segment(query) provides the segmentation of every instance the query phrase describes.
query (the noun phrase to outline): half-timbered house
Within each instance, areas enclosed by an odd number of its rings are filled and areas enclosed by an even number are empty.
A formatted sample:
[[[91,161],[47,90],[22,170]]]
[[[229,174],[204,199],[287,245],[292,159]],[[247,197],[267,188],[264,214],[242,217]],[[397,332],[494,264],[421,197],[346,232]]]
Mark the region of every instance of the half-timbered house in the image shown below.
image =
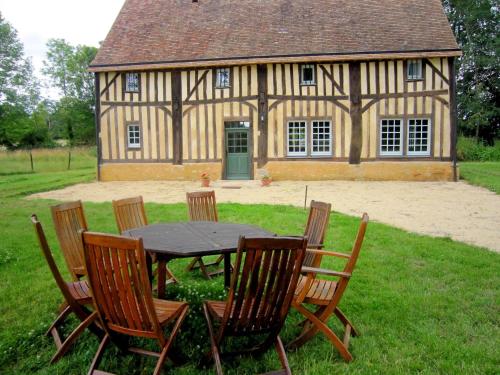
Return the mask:
[[[455,58],[461,54],[439,0],[244,0],[127,0],[89,69],[95,73],[99,179],[105,180],[196,179],[205,171],[215,179],[252,179],[258,176],[257,169],[264,169],[275,179],[298,179],[451,180],[457,177],[456,150]]]

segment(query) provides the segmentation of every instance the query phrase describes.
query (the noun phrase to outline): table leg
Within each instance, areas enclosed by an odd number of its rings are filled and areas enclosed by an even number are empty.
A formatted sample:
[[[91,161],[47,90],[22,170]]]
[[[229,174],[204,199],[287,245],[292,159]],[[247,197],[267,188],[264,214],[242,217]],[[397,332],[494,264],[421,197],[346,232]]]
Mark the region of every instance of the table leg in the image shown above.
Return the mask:
[[[158,298],[161,299],[165,298],[165,292],[166,272],[166,267],[167,261],[164,259],[159,258],[161,259],[158,259],[158,286],[157,290],[158,294]]]
[[[231,254],[229,253],[225,253],[224,256],[224,285],[227,289],[228,288],[230,287],[231,277]]]

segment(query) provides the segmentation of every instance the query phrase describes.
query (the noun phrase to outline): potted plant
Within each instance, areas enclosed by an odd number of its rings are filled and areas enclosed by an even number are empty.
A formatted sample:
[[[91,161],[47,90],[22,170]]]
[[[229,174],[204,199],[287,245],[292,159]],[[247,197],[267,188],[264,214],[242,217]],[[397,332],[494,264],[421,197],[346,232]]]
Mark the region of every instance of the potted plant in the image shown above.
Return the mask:
[[[210,185],[210,178],[208,173],[206,172],[205,172],[201,174],[201,186],[204,187],[209,187]]]
[[[261,179],[261,186],[266,187],[270,185],[272,181],[271,177],[270,176],[266,174],[267,175],[263,175]]]

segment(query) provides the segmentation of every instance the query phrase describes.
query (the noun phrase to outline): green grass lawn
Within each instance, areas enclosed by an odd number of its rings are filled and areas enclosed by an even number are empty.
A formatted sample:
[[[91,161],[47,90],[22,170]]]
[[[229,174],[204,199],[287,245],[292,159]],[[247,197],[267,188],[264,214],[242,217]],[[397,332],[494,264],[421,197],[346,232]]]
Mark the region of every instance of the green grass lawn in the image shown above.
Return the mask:
[[[294,374],[497,374],[500,366],[500,255],[444,238],[434,238],[414,234],[373,222],[368,227],[367,235],[354,276],[341,304],[342,309],[353,321],[362,335],[351,340],[351,350],[355,359],[351,364],[344,363],[325,337],[319,335],[299,350],[287,355]],[[68,354],[56,365],[48,365],[55,348],[52,339],[42,335],[55,317],[57,307],[62,299],[38,247],[29,219],[30,213],[37,213],[45,229],[61,269],[67,275],[51,221],[49,207],[55,201],[22,199],[24,194],[93,179],[92,168],[69,172],[0,176],[1,241],[0,246],[0,372],[4,374],[85,374],[99,343],[93,335],[85,333]],[[172,261],[171,268],[181,281],[179,286],[168,289],[170,298],[185,298],[190,302],[191,312],[175,344],[188,360],[184,366],[165,369],[176,374],[205,374],[196,366],[202,352],[209,349],[206,327],[200,309],[200,301],[206,298],[217,299],[224,296],[222,277],[208,282],[195,273],[187,274],[184,269],[189,260]],[[281,234],[301,234],[306,221],[307,211],[288,206],[221,204],[219,208],[220,221],[254,224]],[[333,213],[326,241],[328,247],[341,251],[349,250],[360,219]],[[122,355],[113,348],[104,356],[104,370],[125,374],[151,373],[156,361],[133,355]],[[243,358],[223,363],[226,374],[252,374],[276,369],[280,364],[274,352],[270,351],[261,358]],[[110,203],[85,203],[85,209],[90,228],[94,230],[117,233]],[[182,204],[165,205],[147,204],[146,209],[151,222],[187,220],[186,206]],[[294,311],[288,318],[282,337],[286,343],[299,332],[300,316]],[[324,259],[323,268],[334,267],[331,259]],[[332,322],[332,326],[338,330],[339,326]]]
[[[69,154],[70,150],[67,148],[57,148],[53,149],[35,149],[31,151],[33,163],[34,172],[55,172],[68,170]],[[26,150],[20,150],[16,151],[6,151],[0,152],[0,176],[5,175],[27,173],[32,173],[30,155],[30,151]],[[95,168],[96,164],[96,147],[78,147],[71,149],[71,160],[69,165],[71,170],[86,169]]]
[[[484,187],[499,194],[500,194],[500,162],[460,162],[460,171],[461,177],[472,184]]]

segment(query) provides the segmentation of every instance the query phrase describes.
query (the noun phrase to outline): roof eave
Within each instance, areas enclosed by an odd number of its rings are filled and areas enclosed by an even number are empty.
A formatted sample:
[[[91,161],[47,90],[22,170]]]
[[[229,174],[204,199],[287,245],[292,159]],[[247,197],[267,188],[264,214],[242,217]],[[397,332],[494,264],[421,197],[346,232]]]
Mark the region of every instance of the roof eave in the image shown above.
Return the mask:
[[[321,54],[295,55],[269,56],[258,56],[210,59],[186,60],[160,61],[158,62],[146,62],[111,64],[94,64],[90,65],[88,71],[93,72],[120,71],[156,70],[161,69],[173,69],[199,67],[208,67],[234,65],[265,64],[270,63],[291,63],[314,62],[352,61],[369,60],[396,59],[426,58],[435,57],[458,57],[462,55],[461,49],[441,49],[439,50],[392,51],[357,52],[349,53]]]

